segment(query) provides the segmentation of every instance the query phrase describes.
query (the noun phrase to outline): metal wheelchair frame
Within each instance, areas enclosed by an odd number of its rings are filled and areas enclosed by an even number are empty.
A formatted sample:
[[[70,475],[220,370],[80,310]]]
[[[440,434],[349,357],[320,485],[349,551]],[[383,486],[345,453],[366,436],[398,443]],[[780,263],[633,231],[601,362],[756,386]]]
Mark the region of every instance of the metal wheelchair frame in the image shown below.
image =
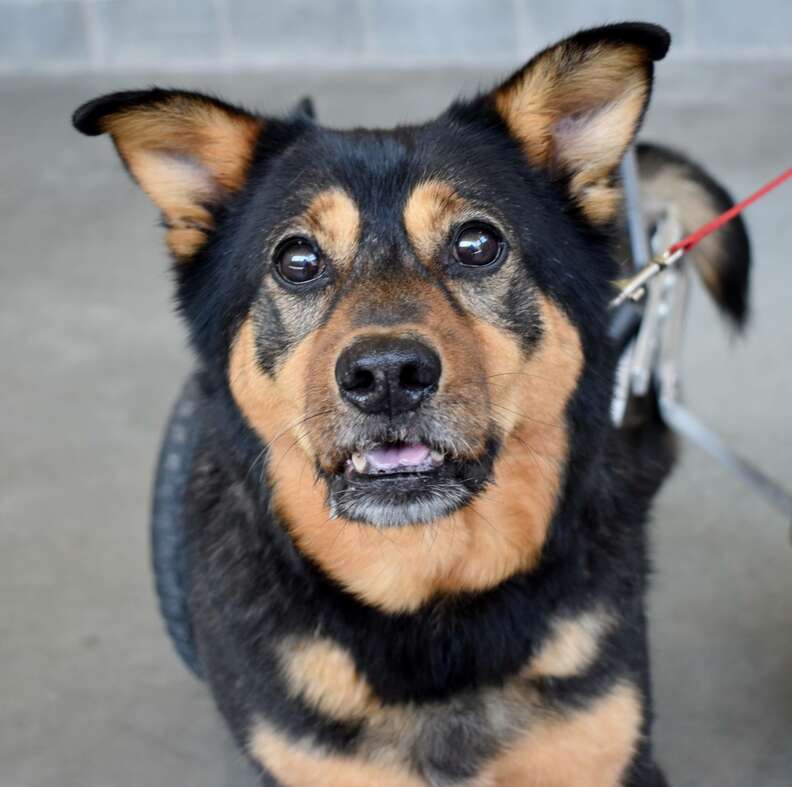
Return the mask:
[[[647,293],[641,308],[629,300],[612,315],[611,338],[624,348],[616,379],[611,412],[614,426],[621,426],[631,397],[643,397],[653,388],[658,394],[661,416],[673,430],[698,445],[742,479],[792,521],[792,496],[750,462],[735,454],[716,433],[707,428],[682,404],[680,363],[691,275],[689,267],[683,258],[678,265],[666,268],[646,285]],[[194,417],[202,396],[198,373],[193,373],[187,380],[172,410],[165,430],[154,482],[151,522],[151,546],[152,566],[161,613],[172,641],[183,662],[200,679],[202,674],[187,603],[188,592],[185,561],[186,496],[195,450],[201,436]],[[666,206],[653,232],[648,233],[641,208],[634,153],[630,152],[623,165],[626,208],[633,261],[636,270],[644,268],[651,257],[681,237],[681,226],[671,206]]]
[[[625,346],[619,366],[612,404],[612,421],[617,427],[621,425],[631,397],[645,396],[653,385],[657,393],[661,415],[669,427],[698,446],[749,485],[752,489],[785,516],[791,525],[790,534],[792,539],[792,495],[749,460],[734,452],[720,436],[701,421],[683,404],[681,362],[692,273],[688,262],[681,254],[679,259],[646,283],[642,306],[638,307],[632,302],[625,304],[630,328],[621,328],[632,334],[627,341],[622,337]],[[661,206],[661,214],[652,232],[647,228],[641,204],[635,152],[631,149],[625,157],[621,170],[625,195],[625,208],[631,252],[635,271],[643,270],[654,257],[682,238],[683,230],[673,205]]]

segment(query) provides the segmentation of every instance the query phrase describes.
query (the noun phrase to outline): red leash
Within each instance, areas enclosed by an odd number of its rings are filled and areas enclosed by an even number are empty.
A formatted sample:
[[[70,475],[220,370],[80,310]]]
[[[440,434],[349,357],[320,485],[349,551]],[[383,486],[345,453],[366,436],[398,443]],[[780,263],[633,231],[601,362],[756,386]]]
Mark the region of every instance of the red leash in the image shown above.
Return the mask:
[[[623,283],[621,291],[609,306],[614,309],[628,299],[639,300],[643,295],[645,286],[653,277],[679,260],[684,254],[692,249],[703,239],[744,211],[747,207],[760,199],[792,177],[792,167],[767,183],[755,192],[678,242],[674,243],[631,278]]]
[[[669,256],[677,251],[688,252],[699,243],[702,239],[718,229],[743,211],[750,205],[757,201],[792,177],[792,167],[767,183],[755,192],[746,198],[681,240],[670,246],[666,252]]]

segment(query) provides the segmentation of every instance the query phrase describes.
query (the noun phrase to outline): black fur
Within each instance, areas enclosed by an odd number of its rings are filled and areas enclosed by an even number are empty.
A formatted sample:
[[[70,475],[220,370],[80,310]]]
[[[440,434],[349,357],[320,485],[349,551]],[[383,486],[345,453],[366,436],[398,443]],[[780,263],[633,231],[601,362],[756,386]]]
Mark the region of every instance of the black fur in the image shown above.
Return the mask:
[[[568,182],[529,162],[487,96],[455,104],[434,122],[387,131],[334,131],[318,126],[305,100],[287,119],[266,121],[243,189],[212,208],[216,230],[188,264],[175,265],[177,300],[199,360],[200,405],[193,419],[199,440],[186,502],[187,594],[201,665],[220,709],[242,748],[247,746],[252,723],[263,717],[289,738],[309,737],[327,750],[353,756],[366,745],[365,721],[337,721],[290,694],[275,652],[287,637],[320,633],[346,650],[381,702],[431,714],[404,765],[431,785],[462,785],[508,744],[508,734],[483,712],[486,693],[503,687],[541,648],[554,621],[600,605],[616,615],[594,663],[572,678],[537,679],[533,686],[544,708],[562,715],[587,706],[625,680],[640,689],[643,737],[623,782],[631,787],[664,785],[651,750],[652,709],[644,602],[649,571],[646,526],[651,500],[673,464],[674,443],[650,400],[636,425],[616,431],[607,417],[617,353],[608,340],[609,304],[620,270],[611,250],[615,226],[594,225],[568,194]],[[539,565],[483,592],[436,595],[414,612],[394,614],[362,602],[339,586],[295,546],[272,504],[267,448],[246,421],[229,391],[228,359],[241,322],[252,312],[256,324],[258,361],[263,372],[273,375],[300,339],[327,321],[347,291],[383,280],[404,281],[424,276],[461,315],[467,310],[445,281],[465,276],[493,326],[517,338],[528,355],[543,337],[536,299],[544,297],[559,305],[579,334],[585,364],[566,411],[570,458]],[[504,299],[489,305],[483,273],[445,265],[446,278],[420,267],[404,231],[400,212],[410,191],[427,178],[448,179],[465,199],[496,217],[520,263]],[[333,276],[292,293],[284,283],[263,291],[271,263],[263,250],[275,245],[281,228],[311,194],[336,185],[360,206],[362,227],[358,259],[343,292],[326,297]],[[645,46],[650,64],[668,49],[668,34],[652,25],[616,25],[570,38],[573,52],[599,42]],[[75,112],[74,124],[86,134],[100,134],[107,114],[169,99],[167,90],[117,94],[90,102]],[[364,304],[357,318],[366,324],[390,325],[422,313],[396,297],[374,317]],[[725,306],[738,320],[744,316],[747,269],[729,271]],[[482,488],[500,446],[493,437],[479,466]],[[722,204],[729,197],[709,179],[706,186]],[[285,313],[302,297],[298,321]],[[262,770],[262,784],[277,784]]]
[[[242,742],[254,714],[265,708],[280,728],[297,737],[310,731],[321,742],[349,753],[355,750],[356,729],[328,721],[299,703],[284,701],[285,689],[274,665],[271,645],[292,634],[310,635],[320,623],[329,636],[347,649],[380,698],[387,703],[447,701],[459,692],[498,684],[524,664],[542,643],[549,622],[562,612],[574,612],[595,599],[619,609],[622,620],[609,641],[608,656],[587,675],[541,687],[548,705],[579,707],[607,690],[619,676],[630,675],[649,696],[643,603],[647,565],[644,525],[650,498],[671,465],[671,441],[660,424],[634,435],[612,431],[606,422],[614,355],[606,342],[607,309],[617,268],[608,253],[607,234],[586,224],[570,207],[559,190],[522,164],[520,151],[490,117],[464,122],[454,110],[429,127],[400,130],[388,139],[366,133],[340,134],[312,129],[281,160],[254,172],[247,198],[196,265],[182,272],[182,302],[190,324],[201,326],[193,335],[203,362],[206,407],[200,418],[207,435],[188,498],[192,610],[205,670],[222,710]],[[537,287],[563,305],[580,332],[587,360],[584,376],[569,409],[572,449],[565,487],[540,567],[483,594],[434,600],[414,614],[388,615],[352,599],[295,550],[270,508],[259,470],[261,443],[245,426],[228,394],[225,377],[226,347],[240,316],[246,313],[255,295],[259,262],[245,248],[246,209],[265,225],[281,199],[278,184],[298,181],[318,147],[334,154],[333,174],[360,200],[398,204],[415,175],[431,168],[457,170],[466,164],[485,181],[499,182],[498,202],[515,227],[523,228],[524,257],[531,260],[530,274]],[[474,772],[499,743],[493,740],[482,747],[458,746],[445,774]],[[379,238],[386,234],[391,217],[384,211],[372,233]],[[371,194],[371,182],[388,184],[387,197]],[[227,259],[239,260],[240,270],[228,276]],[[480,187],[474,180],[467,186],[474,195]],[[650,762],[648,746],[640,756]]]

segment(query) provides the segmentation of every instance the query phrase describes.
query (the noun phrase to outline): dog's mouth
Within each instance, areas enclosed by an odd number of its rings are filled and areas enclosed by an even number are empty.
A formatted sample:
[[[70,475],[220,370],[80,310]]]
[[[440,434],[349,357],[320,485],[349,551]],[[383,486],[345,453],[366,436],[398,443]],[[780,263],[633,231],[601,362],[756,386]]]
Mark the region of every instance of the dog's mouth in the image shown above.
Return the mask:
[[[445,463],[446,456],[444,452],[432,448],[423,442],[397,443],[379,443],[368,449],[353,452],[344,464],[344,475],[349,480],[362,480],[370,478],[397,477],[438,473]]]
[[[414,439],[407,441],[378,442],[355,448],[342,459],[335,472],[323,474],[328,485],[329,504],[333,515],[354,521],[380,527],[389,527],[424,524],[448,515],[464,506],[489,483],[496,449],[495,441],[490,441],[481,456],[471,459],[462,457],[427,440]]]

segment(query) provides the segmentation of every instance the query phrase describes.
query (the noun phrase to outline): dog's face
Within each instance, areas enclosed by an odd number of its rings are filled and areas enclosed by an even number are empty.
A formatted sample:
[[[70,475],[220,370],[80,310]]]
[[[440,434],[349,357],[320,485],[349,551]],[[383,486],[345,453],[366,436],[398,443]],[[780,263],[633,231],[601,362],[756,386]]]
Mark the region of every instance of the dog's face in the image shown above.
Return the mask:
[[[110,132],[129,170],[162,210],[179,283],[179,299],[202,359],[211,369],[221,366],[234,402],[267,451],[267,473],[277,505],[307,550],[319,550],[334,520],[390,528],[448,522],[454,532],[463,514],[514,521],[511,535],[539,550],[568,470],[576,430],[592,430],[603,421],[609,368],[601,346],[612,268],[604,236],[616,216],[619,194],[614,173],[637,129],[651,90],[652,61],[664,55],[668,36],[653,26],[621,25],[579,34],[545,51],[493,92],[456,105],[429,124],[390,131],[333,131],[302,117],[269,120],[197,94],[163,91],[113,94],[79,109],[75,123],[86,133]],[[590,413],[569,414],[573,399],[592,408]],[[526,501],[508,499],[515,482]]]
[[[230,389],[252,426],[271,446],[276,439],[306,454],[325,485],[330,509],[338,517],[383,527],[431,522],[467,504],[491,480],[495,455],[518,425],[519,415],[528,406],[525,381],[548,326],[541,296],[525,259],[536,254],[520,215],[536,215],[542,202],[519,174],[519,153],[482,134],[473,156],[471,132],[443,122],[394,133],[349,133],[308,130],[272,168],[265,184],[247,208],[239,238],[245,255],[261,260],[261,286],[237,334],[229,362]]]

